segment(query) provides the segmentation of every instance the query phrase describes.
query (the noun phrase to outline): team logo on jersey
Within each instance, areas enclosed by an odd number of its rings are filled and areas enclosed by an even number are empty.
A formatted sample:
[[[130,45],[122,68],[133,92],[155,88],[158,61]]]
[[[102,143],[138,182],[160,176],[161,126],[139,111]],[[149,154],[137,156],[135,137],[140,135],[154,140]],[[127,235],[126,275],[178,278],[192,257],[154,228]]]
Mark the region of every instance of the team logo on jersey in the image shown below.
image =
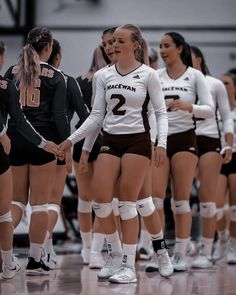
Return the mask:
[[[110,150],[110,147],[108,146],[103,146],[100,148],[100,152],[106,152]]]
[[[140,79],[140,77],[137,73],[137,75],[133,76],[134,79]]]
[[[184,81],[189,81],[190,80],[189,77],[186,77],[185,79],[184,77]]]

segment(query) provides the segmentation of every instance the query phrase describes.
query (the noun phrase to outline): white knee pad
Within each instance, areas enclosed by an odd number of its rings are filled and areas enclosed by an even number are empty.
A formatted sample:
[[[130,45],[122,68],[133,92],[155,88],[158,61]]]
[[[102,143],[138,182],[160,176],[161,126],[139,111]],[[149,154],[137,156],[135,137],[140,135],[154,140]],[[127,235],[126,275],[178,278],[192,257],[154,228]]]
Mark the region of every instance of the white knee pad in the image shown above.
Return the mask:
[[[55,211],[57,214],[58,216],[60,213],[60,206],[58,204],[54,204],[50,203],[49,205],[48,203],[48,211]]]
[[[217,218],[217,222],[218,221],[223,218],[224,212],[224,207],[220,208],[217,208],[217,212],[216,214]]]
[[[22,210],[22,213],[24,213],[26,207],[22,202],[16,201],[12,201],[12,203],[11,201],[12,205],[14,205],[18,207]]]
[[[2,215],[0,215],[0,223],[7,222],[12,222],[12,218],[11,213],[10,211]]]
[[[108,217],[112,212],[113,208],[112,207],[112,202],[106,203],[98,203],[94,202],[93,204],[93,208],[95,213],[97,217],[102,218]]]
[[[236,222],[236,205],[232,206],[230,206],[230,211],[231,215],[230,220],[234,222]]]
[[[205,218],[211,218],[215,216],[217,212],[216,203],[212,202],[200,202],[200,215]]]
[[[48,204],[42,204],[40,205],[31,205],[31,207],[32,213],[39,212],[48,212]]]
[[[176,201],[171,199],[171,208],[174,214],[179,215],[177,214],[182,214],[189,213],[191,211],[190,207],[189,202],[188,200],[184,200]]]
[[[119,216],[120,212],[119,211],[119,207],[118,206],[119,202],[118,198],[113,198],[112,204],[113,210],[115,216]]]
[[[136,202],[124,201],[119,201],[119,208],[120,216],[122,220],[128,220],[132,219],[136,216],[137,216]]]
[[[164,200],[158,197],[153,197],[153,202],[154,204],[156,209],[163,209],[164,201]]]
[[[149,198],[142,199],[137,201],[137,210],[142,217],[146,217],[151,215],[155,210],[155,206],[153,202],[152,197],[147,197]]]
[[[78,204],[77,211],[81,213],[92,213],[93,202],[92,201],[88,201],[82,200],[80,197],[78,200]]]

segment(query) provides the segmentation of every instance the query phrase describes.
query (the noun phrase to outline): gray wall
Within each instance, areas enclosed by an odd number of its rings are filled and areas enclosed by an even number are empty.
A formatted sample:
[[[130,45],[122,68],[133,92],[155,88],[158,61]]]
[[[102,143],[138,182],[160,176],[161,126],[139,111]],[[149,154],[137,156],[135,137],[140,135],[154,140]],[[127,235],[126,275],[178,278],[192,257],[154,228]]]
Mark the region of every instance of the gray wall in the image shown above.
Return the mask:
[[[50,27],[54,37],[60,41],[63,49],[63,60],[61,68],[66,72],[76,76],[85,72],[90,65],[92,53],[94,49],[100,42],[100,38],[102,30],[110,26],[128,23],[137,24],[143,28],[143,35],[151,45],[158,48],[160,39],[167,30],[176,30],[184,35],[187,41],[192,44],[200,46],[205,55],[207,63],[213,75],[218,76],[223,72],[232,67],[236,67],[236,31],[231,28],[236,28],[236,20],[235,16],[236,8],[236,0],[230,0],[133,0],[100,0],[97,5],[85,0],[37,0],[37,25],[45,25]],[[7,63],[4,70],[11,64],[15,62],[21,46],[22,41],[20,37],[1,37],[0,31],[0,38],[4,38],[8,46],[8,56]],[[4,9],[4,4],[0,12],[0,25],[6,24],[10,24],[9,16]],[[223,30],[226,26],[230,30]],[[219,30],[213,28],[219,28]]]

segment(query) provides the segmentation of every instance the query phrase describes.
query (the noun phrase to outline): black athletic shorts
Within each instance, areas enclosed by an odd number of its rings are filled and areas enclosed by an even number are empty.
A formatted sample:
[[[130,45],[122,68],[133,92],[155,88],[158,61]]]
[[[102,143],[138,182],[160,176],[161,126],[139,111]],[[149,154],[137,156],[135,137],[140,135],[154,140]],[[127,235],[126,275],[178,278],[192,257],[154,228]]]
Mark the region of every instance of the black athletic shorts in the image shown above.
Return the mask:
[[[223,164],[221,170],[220,174],[225,175],[227,177],[231,174],[236,174],[236,154],[235,151],[232,155],[232,158],[230,162],[226,164]]]
[[[9,169],[10,165],[10,161],[8,156],[4,151],[3,147],[0,143],[0,175],[4,173]]]
[[[93,147],[89,155],[88,162],[92,162],[96,160],[98,156],[101,146],[102,137],[103,136],[99,135],[95,142]],[[73,160],[78,163],[79,163],[82,151],[82,147],[83,147],[84,140],[82,140],[74,145],[73,152]]]
[[[198,155],[198,153],[196,137],[195,131],[192,129],[187,131],[170,135],[168,136],[167,141],[167,156],[171,159],[175,153],[176,154],[177,152],[181,152],[185,151]]]
[[[148,132],[133,134],[129,134],[113,135],[106,132],[103,132],[103,139],[101,149],[100,148],[100,153],[107,153],[116,156],[120,158],[125,154],[128,153],[141,155],[151,159],[152,155],[152,149],[151,144],[150,133]]]
[[[199,135],[198,137],[197,135],[197,141],[198,153],[199,157],[208,152],[215,152],[220,153],[221,149],[221,145],[220,138],[214,138],[206,136]]]
[[[12,148],[11,146],[11,151],[9,155],[10,162],[12,166],[19,166],[27,164],[38,165],[43,165],[52,161],[55,160],[55,156],[52,154],[45,151],[41,148],[39,148],[35,145],[27,140],[24,136],[19,133],[14,126],[9,126],[7,133],[11,140]],[[58,142],[58,134],[56,130],[52,128],[48,127],[37,127],[36,130],[46,139],[54,142]]]

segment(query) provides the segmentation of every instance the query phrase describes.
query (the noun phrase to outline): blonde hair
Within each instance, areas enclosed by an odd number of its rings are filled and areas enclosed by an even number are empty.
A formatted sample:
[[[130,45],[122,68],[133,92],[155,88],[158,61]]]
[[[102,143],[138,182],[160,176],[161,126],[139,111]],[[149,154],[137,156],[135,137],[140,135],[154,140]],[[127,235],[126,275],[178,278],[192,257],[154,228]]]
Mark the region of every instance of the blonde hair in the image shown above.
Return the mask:
[[[139,27],[132,24],[127,24],[120,27],[119,28],[125,29],[130,31],[131,33],[131,38],[132,42],[138,42],[139,46],[138,47],[134,52],[136,60],[137,60],[140,62],[148,65],[149,64],[148,59],[148,48],[146,40],[143,37],[141,31]]]
[[[17,70],[16,77],[20,82],[20,86],[25,87],[29,87],[34,86],[36,81],[39,77],[40,73],[40,64],[39,55],[45,47],[52,42],[52,37],[51,33],[48,28],[42,27],[36,27],[31,30],[28,35],[26,44],[23,48],[18,58]]]

